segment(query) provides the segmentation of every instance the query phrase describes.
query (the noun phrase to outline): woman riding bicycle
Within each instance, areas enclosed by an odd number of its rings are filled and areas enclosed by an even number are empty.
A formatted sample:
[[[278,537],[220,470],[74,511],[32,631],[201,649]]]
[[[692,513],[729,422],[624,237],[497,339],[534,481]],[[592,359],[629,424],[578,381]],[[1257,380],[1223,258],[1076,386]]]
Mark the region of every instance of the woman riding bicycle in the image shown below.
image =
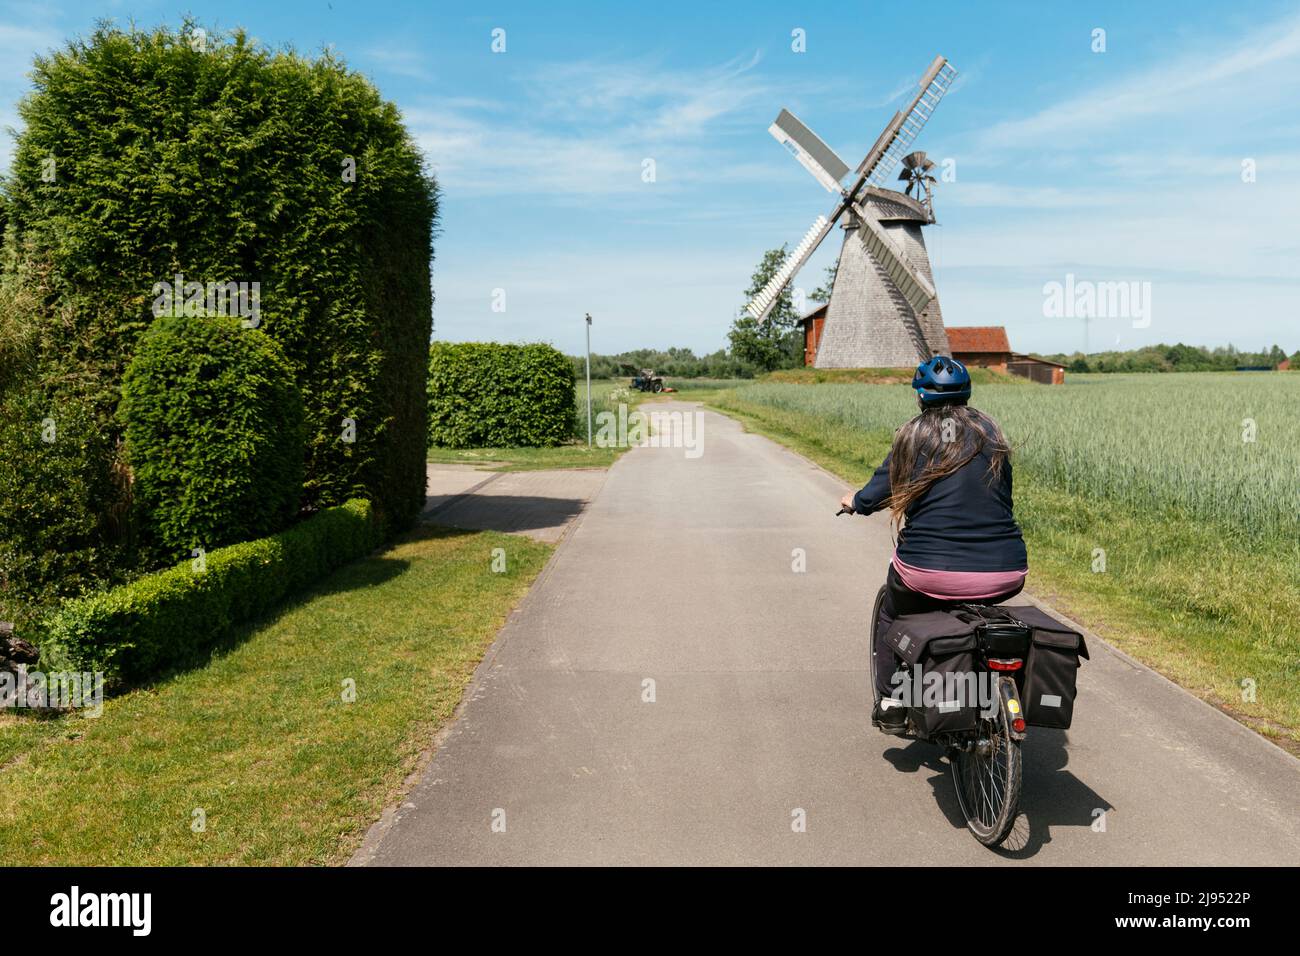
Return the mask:
[[[840,505],[864,516],[889,507],[895,529],[902,525],[888,573],[874,644],[876,684],[872,723],[886,733],[903,734],[907,710],[902,706],[889,706],[896,661],[884,637],[896,616],[942,609],[961,602],[1000,603],[1021,592],[1027,572],[1027,555],[1021,532],[1013,516],[1011,450],[997,423],[968,404],[972,383],[966,367],[948,356],[937,356],[918,365],[913,381],[921,413],[896,431],[891,450],[863,490],[846,495]]]

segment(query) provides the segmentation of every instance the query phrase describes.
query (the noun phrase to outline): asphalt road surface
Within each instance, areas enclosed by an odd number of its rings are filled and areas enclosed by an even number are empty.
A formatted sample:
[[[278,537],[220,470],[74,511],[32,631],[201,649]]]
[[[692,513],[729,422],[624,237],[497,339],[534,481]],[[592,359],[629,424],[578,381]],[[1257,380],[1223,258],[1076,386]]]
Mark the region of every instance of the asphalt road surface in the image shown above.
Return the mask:
[[[868,616],[892,548],[886,517],[833,517],[844,486],[800,457],[714,413],[703,412],[702,453],[692,458],[681,448],[634,448],[618,461],[480,667],[459,716],[437,737],[435,754],[401,805],[371,830],[354,864],[1110,864],[1267,865],[1300,863],[1300,761],[1092,637],[1070,732],[1030,729],[1021,817],[1004,852],[984,849],[967,833],[937,747],[884,736],[869,725]],[[659,408],[694,413],[695,406],[678,403]]]

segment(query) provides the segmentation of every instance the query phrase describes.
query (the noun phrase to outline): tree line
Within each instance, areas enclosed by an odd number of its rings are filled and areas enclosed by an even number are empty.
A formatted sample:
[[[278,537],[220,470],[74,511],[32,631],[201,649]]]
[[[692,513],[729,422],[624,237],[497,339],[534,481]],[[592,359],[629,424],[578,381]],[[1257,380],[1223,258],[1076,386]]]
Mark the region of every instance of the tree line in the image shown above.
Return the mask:
[[[1126,351],[1108,351],[1085,354],[1081,352],[1049,355],[1044,357],[1065,365],[1070,372],[1184,372],[1231,371],[1242,369],[1276,368],[1289,355],[1277,344],[1257,352],[1239,350],[1232,345],[1211,349],[1179,343],[1174,345],[1159,344]],[[1300,349],[1289,356],[1292,367],[1300,370]]]
[[[610,355],[591,355],[592,378],[613,378],[626,374],[625,364],[636,368],[650,368],[659,374],[679,378],[751,378],[764,372],[802,366],[804,355],[803,336],[790,287],[784,290],[767,318],[761,324],[744,312],[743,306],[762,290],[785,262],[789,254],[785,245],[765,252],[754,272],[728,336],[730,348],[697,357],[689,348],[641,349]],[[824,283],[806,296],[810,305],[828,302],[835,275],[835,264],[827,268]],[[573,360],[577,375],[585,376],[585,358],[577,355]]]

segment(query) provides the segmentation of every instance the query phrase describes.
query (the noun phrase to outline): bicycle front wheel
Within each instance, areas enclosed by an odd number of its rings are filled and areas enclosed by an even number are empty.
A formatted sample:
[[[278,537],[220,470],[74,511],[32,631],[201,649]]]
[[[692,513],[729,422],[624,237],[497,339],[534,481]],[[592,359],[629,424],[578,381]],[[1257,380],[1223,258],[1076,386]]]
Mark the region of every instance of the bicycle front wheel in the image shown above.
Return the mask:
[[[877,689],[876,671],[877,667],[875,649],[877,632],[880,610],[884,599],[886,588],[882,586],[879,590],[874,602],[871,614],[870,639],[868,651],[870,685],[873,703],[879,703],[879,696]]]

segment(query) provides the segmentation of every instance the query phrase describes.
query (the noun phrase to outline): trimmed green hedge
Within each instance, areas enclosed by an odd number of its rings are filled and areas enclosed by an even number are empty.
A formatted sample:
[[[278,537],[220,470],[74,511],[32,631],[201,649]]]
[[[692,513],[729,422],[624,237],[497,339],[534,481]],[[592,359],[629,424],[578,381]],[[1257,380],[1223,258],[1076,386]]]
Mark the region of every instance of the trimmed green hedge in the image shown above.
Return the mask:
[[[101,424],[116,438],[119,387],[138,340],[153,321],[157,283],[259,283],[261,328],[282,346],[303,396],[307,433],[304,503],[313,509],[340,503],[364,491],[395,529],[415,520],[424,501],[427,349],[431,326],[430,266],[438,190],[397,109],[364,77],[329,52],[315,59],[262,46],[242,32],[195,34],[196,24],[187,20],[179,31],[115,27],[107,22],[34,62],[9,173],[1,183],[7,227],[0,294],[32,302],[17,346],[30,343],[36,374],[43,383],[91,397]],[[14,361],[9,335],[0,327],[0,367]]]
[[[210,549],[275,533],[290,525],[298,513],[303,481],[304,433],[302,402],[292,371],[277,343],[260,330],[244,328],[238,318],[165,316],[158,319],[142,337],[123,381],[120,414],[126,425],[127,452],[134,476],[134,496],[142,529],[150,546],[160,546],[172,561],[198,545]]]
[[[429,383],[429,444],[442,447],[525,447],[558,445],[572,438],[575,426],[575,375],[568,357],[551,346],[539,343],[520,345],[489,343],[434,343],[430,350]]]
[[[134,683],[170,668],[191,664],[235,626],[267,613],[288,596],[312,584],[337,567],[372,551],[382,537],[369,501],[356,499],[318,514],[280,534],[219,549],[204,556],[206,570],[196,570],[194,561],[146,576],[111,590],[68,601],[42,623],[39,638],[43,668],[103,672],[109,686]]]
[[[121,562],[122,548],[112,522],[124,524],[127,505],[112,472],[113,448],[87,403],[67,395],[55,401],[37,389],[0,398],[0,619],[24,626],[48,605],[113,580],[115,569]]]

